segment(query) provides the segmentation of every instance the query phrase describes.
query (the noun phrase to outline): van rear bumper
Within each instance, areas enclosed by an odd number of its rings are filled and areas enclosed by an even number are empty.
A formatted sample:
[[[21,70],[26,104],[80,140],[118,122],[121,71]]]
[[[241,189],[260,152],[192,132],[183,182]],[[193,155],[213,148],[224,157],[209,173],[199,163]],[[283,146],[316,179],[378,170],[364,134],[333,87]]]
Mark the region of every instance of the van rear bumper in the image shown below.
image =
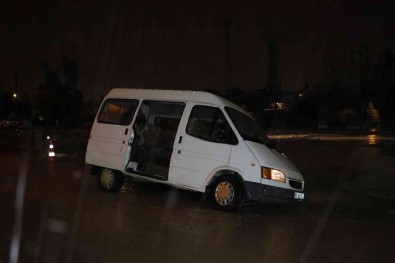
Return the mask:
[[[299,191],[295,190],[276,187],[258,183],[245,181],[245,184],[247,195],[248,200],[261,202],[266,203],[299,203],[304,200],[295,199],[295,193],[303,193],[303,191]]]

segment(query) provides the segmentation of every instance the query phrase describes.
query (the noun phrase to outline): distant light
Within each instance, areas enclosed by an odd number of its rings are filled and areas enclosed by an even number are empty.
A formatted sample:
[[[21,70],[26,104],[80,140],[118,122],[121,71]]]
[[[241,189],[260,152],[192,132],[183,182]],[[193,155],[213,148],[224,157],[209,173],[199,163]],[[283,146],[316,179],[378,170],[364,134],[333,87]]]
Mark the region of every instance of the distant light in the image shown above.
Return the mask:
[[[368,144],[371,145],[376,145],[377,143],[377,136],[372,134],[373,135],[368,135],[367,138]]]
[[[50,144],[49,147],[51,149],[55,148],[54,147],[53,144]]]
[[[17,94],[15,93],[13,93],[13,97],[16,99],[17,98]]]
[[[51,139],[50,138],[50,136],[47,136],[47,140]]]
[[[48,153],[49,158],[50,157],[54,157],[55,156],[55,152],[52,151]]]

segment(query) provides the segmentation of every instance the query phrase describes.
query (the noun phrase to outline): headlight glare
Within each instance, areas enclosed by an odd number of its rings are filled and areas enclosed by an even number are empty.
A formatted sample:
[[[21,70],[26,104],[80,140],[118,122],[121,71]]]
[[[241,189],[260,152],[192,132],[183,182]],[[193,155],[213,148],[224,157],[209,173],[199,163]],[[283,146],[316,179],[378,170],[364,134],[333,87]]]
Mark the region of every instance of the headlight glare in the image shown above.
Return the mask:
[[[284,173],[282,171],[265,167],[262,167],[262,172],[261,176],[263,179],[267,179],[274,180],[282,182],[286,182],[286,178]]]
[[[286,180],[285,181],[285,176],[283,172],[279,170],[272,169],[271,172],[271,179],[273,180],[282,181],[280,182],[285,182]]]

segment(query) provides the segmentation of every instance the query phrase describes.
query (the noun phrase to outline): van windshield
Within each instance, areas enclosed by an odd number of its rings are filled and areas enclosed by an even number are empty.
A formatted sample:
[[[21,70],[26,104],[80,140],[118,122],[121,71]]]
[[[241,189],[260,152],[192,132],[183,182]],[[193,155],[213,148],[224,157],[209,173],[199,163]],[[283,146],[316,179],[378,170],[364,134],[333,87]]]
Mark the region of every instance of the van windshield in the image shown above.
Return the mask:
[[[229,107],[225,107],[226,112],[227,112],[236,128],[244,140],[247,140],[267,145],[269,144],[269,140],[266,134],[265,133],[256,121],[256,120],[244,114]]]

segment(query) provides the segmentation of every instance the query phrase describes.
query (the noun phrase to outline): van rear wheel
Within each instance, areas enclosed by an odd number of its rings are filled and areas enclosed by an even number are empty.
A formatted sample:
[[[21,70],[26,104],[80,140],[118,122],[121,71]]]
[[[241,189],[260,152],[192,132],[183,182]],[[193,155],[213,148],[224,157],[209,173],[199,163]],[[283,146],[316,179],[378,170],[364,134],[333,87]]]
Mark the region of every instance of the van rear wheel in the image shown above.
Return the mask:
[[[101,189],[108,192],[118,192],[122,186],[124,181],[124,175],[121,173],[117,171],[111,169],[105,168],[103,168],[98,175],[98,183]]]
[[[241,203],[242,199],[242,194],[240,184],[235,178],[228,176],[222,176],[217,179],[213,186],[212,191],[212,199],[216,207],[221,210],[228,211],[233,211],[239,207]]]

